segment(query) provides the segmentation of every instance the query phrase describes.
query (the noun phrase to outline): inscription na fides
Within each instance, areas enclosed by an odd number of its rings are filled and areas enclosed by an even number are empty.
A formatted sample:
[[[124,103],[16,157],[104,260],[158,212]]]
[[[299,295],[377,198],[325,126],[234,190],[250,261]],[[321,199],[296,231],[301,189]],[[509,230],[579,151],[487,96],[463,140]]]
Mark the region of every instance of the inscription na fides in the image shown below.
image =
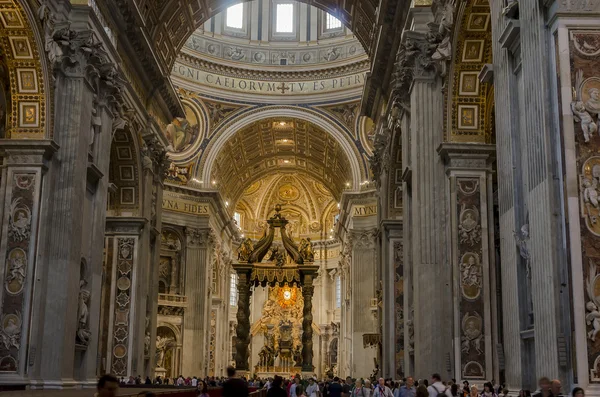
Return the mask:
[[[345,90],[355,88],[359,88],[364,84],[366,71],[350,75],[332,78],[328,79],[295,81],[280,81],[276,82],[256,80],[224,76],[193,68],[183,64],[175,63],[173,70],[173,74],[188,80],[200,83],[201,84],[239,92],[254,93],[277,95],[292,95],[318,93],[325,91]]]

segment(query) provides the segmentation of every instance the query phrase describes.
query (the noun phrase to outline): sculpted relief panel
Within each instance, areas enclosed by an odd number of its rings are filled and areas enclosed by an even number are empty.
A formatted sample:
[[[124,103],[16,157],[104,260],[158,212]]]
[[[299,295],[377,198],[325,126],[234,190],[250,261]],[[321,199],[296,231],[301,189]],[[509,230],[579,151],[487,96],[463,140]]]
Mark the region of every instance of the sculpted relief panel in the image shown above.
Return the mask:
[[[31,271],[30,266],[30,258],[28,254],[31,237],[32,214],[36,192],[37,175],[28,173],[12,174],[12,190],[6,197],[11,201],[8,213],[8,235],[5,259],[4,284],[2,296],[2,312],[0,316],[0,372],[19,372],[24,321],[26,321],[28,308],[25,306],[26,294],[28,283],[28,275]]]
[[[600,73],[596,67],[600,59],[600,32],[588,31],[570,31],[570,46],[571,84],[573,88],[573,99],[571,105],[574,121],[574,136],[576,152],[579,192],[580,222],[581,244],[584,281],[586,288],[585,300],[586,304],[586,327],[588,359],[590,382],[600,383],[600,341],[598,337],[600,330],[600,281],[598,264],[600,264],[600,205],[598,197],[600,186],[600,157],[597,153],[600,149],[600,138],[598,134],[598,115],[600,111]]]
[[[460,352],[462,376],[466,379],[485,379],[487,370],[486,366],[484,341],[485,331],[483,316],[485,309],[485,304],[482,292],[484,287],[483,283],[484,265],[487,261],[483,256],[480,208],[481,204],[481,187],[479,178],[464,178],[458,177],[456,181],[457,189],[456,207],[458,256],[459,285],[460,289],[459,305],[461,326],[461,339]]]

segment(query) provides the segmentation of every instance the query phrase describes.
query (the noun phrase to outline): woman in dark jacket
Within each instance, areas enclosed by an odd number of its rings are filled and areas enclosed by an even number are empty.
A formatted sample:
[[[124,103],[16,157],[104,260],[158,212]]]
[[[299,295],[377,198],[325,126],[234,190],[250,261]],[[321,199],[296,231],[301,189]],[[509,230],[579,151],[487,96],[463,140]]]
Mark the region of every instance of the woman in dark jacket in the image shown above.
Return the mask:
[[[287,392],[282,388],[283,380],[281,377],[276,375],[274,379],[271,387],[267,393],[267,397],[287,397]]]

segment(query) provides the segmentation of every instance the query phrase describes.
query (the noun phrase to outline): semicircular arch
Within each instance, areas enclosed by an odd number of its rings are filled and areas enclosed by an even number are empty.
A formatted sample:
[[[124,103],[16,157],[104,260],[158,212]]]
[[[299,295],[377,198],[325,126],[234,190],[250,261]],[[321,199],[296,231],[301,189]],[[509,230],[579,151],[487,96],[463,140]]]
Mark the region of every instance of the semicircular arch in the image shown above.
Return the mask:
[[[206,156],[203,156],[199,164],[195,167],[196,171],[195,173],[197,178],[203,181],[206,185],[210,184],[214,164],[217,157],[228,141],[240,130],[258,121],[271,118],[293,118],[303,120],[315,125],[332,136],[340,146],[344,152],[348,160],[351,171],[351,181],[350,190],[358,189],[361,181],[366,178],[366,172],[359,161],[360,155],[355,145],[342,128],[313,111],[307,109],[284,107],[267,107],[251,114],[245,114],[241,115],[224,128],[216,139],[212,140],[206,150]]]

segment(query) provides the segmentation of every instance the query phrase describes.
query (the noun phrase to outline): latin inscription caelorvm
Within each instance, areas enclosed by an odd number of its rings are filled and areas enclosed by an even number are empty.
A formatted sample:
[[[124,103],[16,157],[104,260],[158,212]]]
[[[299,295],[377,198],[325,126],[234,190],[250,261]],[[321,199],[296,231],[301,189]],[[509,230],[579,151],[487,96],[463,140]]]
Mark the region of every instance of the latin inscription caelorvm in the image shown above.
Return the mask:
[[[183,64],[175,63],[172,73],[183,78],[206,85],[227,89],[234,91],[252,93],[259,93],[275,95],[286,95],[318,93],[322,91],[343,90],[362,87],[365,80],[365,72],[327,79],[322,80],[318,80],[275,82],[247,79],[224,76],[207,72]]]

